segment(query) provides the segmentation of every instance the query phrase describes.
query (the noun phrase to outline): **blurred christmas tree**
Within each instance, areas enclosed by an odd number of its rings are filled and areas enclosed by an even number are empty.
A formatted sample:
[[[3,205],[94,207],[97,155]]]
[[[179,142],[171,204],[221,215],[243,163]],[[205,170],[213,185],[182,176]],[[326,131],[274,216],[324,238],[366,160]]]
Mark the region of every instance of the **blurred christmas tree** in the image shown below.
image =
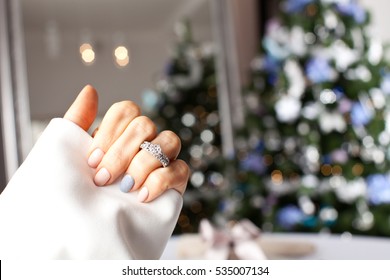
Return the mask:
[[[157,124],[160,130],[171,130],[178,134],[182,141],[182,149],[179,157],[189,164],[191,171],[191,175],[184,198],[184,205],[176,227],[174,233],[196,232],[201,218],[211,217],[216,210],[219,195],[225,184],[223,176],[223,161],[221,151],[221,143],[217,97],[216,78],[213,48],[211,44],[199,44],[193,41],[189,21],[183,21],[176,24],[175,30],[178,40],[175,50],[166,67],[164,77],[156,84],[156,90],[145,92],[143,97],[144,101],[144,107]]]
[[[390,92],[390,74],[388,65],[385,60],[385,49],[381,43],[369,36],[369,13],[353,0],[289,0],[280,2],[280,15],[269,22],[262,44],[261,54],[253,60],[251,85],[244,95],[246,107],[246,128],[237,141],[239,166],[238,179],[240,183],[237,191],[235,218],[248,217],[264,229],[273,231],[348,232],[359,234],[390,236],[390,200],[389,151],[390,135],[388,99]]]

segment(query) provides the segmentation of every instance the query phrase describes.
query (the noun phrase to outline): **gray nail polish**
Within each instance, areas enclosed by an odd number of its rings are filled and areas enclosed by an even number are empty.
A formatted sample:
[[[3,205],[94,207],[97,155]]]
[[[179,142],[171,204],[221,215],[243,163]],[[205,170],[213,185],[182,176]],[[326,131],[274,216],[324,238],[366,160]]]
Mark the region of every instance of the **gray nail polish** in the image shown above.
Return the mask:
[[[120,184],[120,189],[121,191],[126,193],[130,191],[134,185],[134,178],[131,176],[127,174],[123,177],[123,178]]]

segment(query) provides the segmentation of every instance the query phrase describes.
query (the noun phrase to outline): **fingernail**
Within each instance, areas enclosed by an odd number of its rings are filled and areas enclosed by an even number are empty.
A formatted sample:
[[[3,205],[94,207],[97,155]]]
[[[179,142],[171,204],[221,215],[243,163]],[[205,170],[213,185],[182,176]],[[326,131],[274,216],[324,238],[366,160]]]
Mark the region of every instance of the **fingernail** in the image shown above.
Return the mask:
[[[149,192],[147,188],[145,187],[144,187],[139,191],[138,196],[138,198],[137,196],[139,202],[144,202],[147,198],[149,194]]]
[[[101,168],[95,176],[94,181],[96,185],[101,186],[105,185],[109,180],[111,176],[107,169],[105,168]]]
[[[125,193],[129,192],[132,188],[133,187],[135,182],[133,177],[127,174],[123,177],[123,178],[119,186],[121,191]]]
[[[98,166],[102,159],[104,155],[104,153],[101,149],[97,148],[91,154],[88,159],[88,165],[93,168],[96,168]]]

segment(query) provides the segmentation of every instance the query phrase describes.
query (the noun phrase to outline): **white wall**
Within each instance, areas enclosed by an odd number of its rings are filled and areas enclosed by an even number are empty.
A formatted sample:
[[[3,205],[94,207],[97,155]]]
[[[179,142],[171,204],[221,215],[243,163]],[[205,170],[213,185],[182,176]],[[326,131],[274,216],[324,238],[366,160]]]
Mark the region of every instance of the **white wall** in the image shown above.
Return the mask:
[[[114,64],[112,57],[113,44],[110,32],[100,33],[96,39],[98,46],[96,53],[96,60],[93,65],[87,66],[82,63],[78,50],[81,38],[74,32],[69,31],[61,34],[61,48],[58,57],[52,59],[47,55],[43,31],[37,30],[26,30],[26,40],[28,75],[31,114],[33,118],[43,119],[63,114],[81,88],[88,83],[97,88],[101,105],[99,109],[103,113],[108,105],[121,100],[130,99],[140,103],[140,94],[143,89],[153,86],[153,75],[159,76],[167,59],[170,40],[158,34],[145,38],[137,38],[128,33],[128,45],[131,52],[131,62],[128,67],[120,69]]]
[[[31,114],[33,119],[43,120],[58,116],[62,116],[82,87],[87,84],[93,85],[99,91],[99,112],[101,116],[110,105],[119,101],[129,99],[141,104],[141,95],[144,89],[153,88],[158,80],[164,73],[164,68],[175,45],[175,38],[173,29],[164,33],[155,31],[131,33],[124,34],[126,43],[131,52],[131,61],[128,67],[120,69],[113,63],[112,54],[114,45],[113,38],[114,30],[91,32],[94,36],[94,41],[97,42],[96,61],[93,65],[87,66],[82,63],[79,55],[80,35],[80,30],[60,30],[60,37],[61,47],[59,55],[54,59],[49,57],[45,43],[44,31],[40,29],[25,27],[25,38]],[[211,26],[194,26],[194,34],[196,41],[211,41]]]

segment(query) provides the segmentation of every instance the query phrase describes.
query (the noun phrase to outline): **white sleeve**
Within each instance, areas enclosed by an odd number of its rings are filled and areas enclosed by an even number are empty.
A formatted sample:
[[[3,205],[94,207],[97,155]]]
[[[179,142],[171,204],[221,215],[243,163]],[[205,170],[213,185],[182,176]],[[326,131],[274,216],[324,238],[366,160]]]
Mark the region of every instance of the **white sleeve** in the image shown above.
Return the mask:
[[[107,187],[96,187],[93,181],[94,170],[87,165],[87,154],[92,138],[78,126],[67,120],[58,118],[52,120],[24,162],[12,178],[0,197],[0,259],[30,258],[53,259],[159,259],[176,223],[182,204],[182,196],[177,192],[171,189],[149,204],[137,202],[136,192],[123,194],[118,188],[119,181]]]

